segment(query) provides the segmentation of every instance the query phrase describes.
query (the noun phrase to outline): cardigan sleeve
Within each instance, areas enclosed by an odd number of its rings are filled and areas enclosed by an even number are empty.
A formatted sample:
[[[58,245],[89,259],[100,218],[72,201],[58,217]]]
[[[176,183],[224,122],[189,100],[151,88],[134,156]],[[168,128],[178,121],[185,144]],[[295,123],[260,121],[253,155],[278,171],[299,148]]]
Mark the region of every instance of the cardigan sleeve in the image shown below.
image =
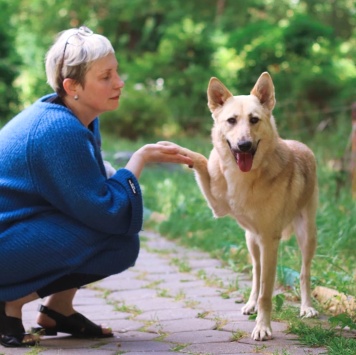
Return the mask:
[[[27,157],[29,164],[32,181],[40,196],[54,208],[78,220],[92,228],[111,234],[131,234],[138,233],[142,227],[143,205],[140,187],[135,176],[128,169],[119,169],[110,179],[106,179],[104,166],[102,162],[100,148],[97,143],[97,137],[90,130],[85,127],[75,118],[67,115],[62,119],[52,120],[48,116],[39,120],[36,128],[28,138],[30,142]]]

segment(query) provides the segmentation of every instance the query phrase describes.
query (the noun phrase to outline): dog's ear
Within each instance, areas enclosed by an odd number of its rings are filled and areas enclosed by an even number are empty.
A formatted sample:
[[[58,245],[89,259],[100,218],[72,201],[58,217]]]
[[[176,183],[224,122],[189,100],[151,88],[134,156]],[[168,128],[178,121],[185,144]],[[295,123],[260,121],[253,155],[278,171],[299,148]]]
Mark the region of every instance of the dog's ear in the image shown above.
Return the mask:
[[[255,85],[251,91],[251,95],[253,95],[257,97],[261,103],[263,105],[271,111],[272,111],[275,105],[276,100],[275,99],[275,91],[273,83],[271,77],[268,72],[263,72],[257,81]]]
[[[214,112],[216,108],[220,107],[225,103],[227,99],[233,96],[229,90],[216,78],[212,77],[209,82],[207,93],[208,99],[208,106],[211,112]]]

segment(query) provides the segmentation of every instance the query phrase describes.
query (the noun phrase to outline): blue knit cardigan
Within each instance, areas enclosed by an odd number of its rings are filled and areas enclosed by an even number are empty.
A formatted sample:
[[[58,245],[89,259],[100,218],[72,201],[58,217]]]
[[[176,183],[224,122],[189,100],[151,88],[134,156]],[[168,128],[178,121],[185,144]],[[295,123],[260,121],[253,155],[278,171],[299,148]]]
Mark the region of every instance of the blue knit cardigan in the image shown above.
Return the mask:
[[[99,119],[95,119],[88,129],[79,121],[67,107],[47,101],[53,94],[42,98],[16,116],[0,130],[0,300],[19,297],[27,294],[63,275],[97,253],[98,238],[106,238],[113,235],[124,236],[137,234],[142,228],[143,205],[140,187],[134,175],[128,169],[119,169],[111,178],[107,179],[101,155],[100,144]],[[68,255],[60,255],[59,248]],[[105,269],[97,272],[105,274]]]

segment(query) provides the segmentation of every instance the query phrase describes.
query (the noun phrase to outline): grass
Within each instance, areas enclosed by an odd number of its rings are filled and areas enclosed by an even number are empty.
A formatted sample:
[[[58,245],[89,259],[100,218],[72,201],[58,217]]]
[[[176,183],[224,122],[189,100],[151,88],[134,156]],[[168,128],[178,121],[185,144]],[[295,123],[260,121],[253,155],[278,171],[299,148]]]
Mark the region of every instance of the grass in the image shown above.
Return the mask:
[[[316,319],[303,319],[298,317],[299,309],[295,307],[286,305],[282,305],[278,302],[274,302],[273,320],[288,322],[288,330],[289,332],[297,335],[301,343],[309,347],[326,347],[328,355],[352,355],[356,354],[356,339],[342,336],[342,332],[343,324],[338,330],[334,324]]]

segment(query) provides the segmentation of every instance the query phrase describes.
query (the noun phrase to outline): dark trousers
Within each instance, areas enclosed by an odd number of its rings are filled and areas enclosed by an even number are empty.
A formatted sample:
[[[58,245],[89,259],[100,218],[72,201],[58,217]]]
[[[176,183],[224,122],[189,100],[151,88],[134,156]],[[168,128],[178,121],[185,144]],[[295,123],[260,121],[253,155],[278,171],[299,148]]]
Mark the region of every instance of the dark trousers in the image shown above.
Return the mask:
[[[92,275],[77,273],[66,275],[45,286],[38,290],[37,289],[37,293],[41,299],[55,293],[56,293],[70,289],[75,288],[79,288],[83,286],[97,281],[102,279],[106,277],[101,275]]]

